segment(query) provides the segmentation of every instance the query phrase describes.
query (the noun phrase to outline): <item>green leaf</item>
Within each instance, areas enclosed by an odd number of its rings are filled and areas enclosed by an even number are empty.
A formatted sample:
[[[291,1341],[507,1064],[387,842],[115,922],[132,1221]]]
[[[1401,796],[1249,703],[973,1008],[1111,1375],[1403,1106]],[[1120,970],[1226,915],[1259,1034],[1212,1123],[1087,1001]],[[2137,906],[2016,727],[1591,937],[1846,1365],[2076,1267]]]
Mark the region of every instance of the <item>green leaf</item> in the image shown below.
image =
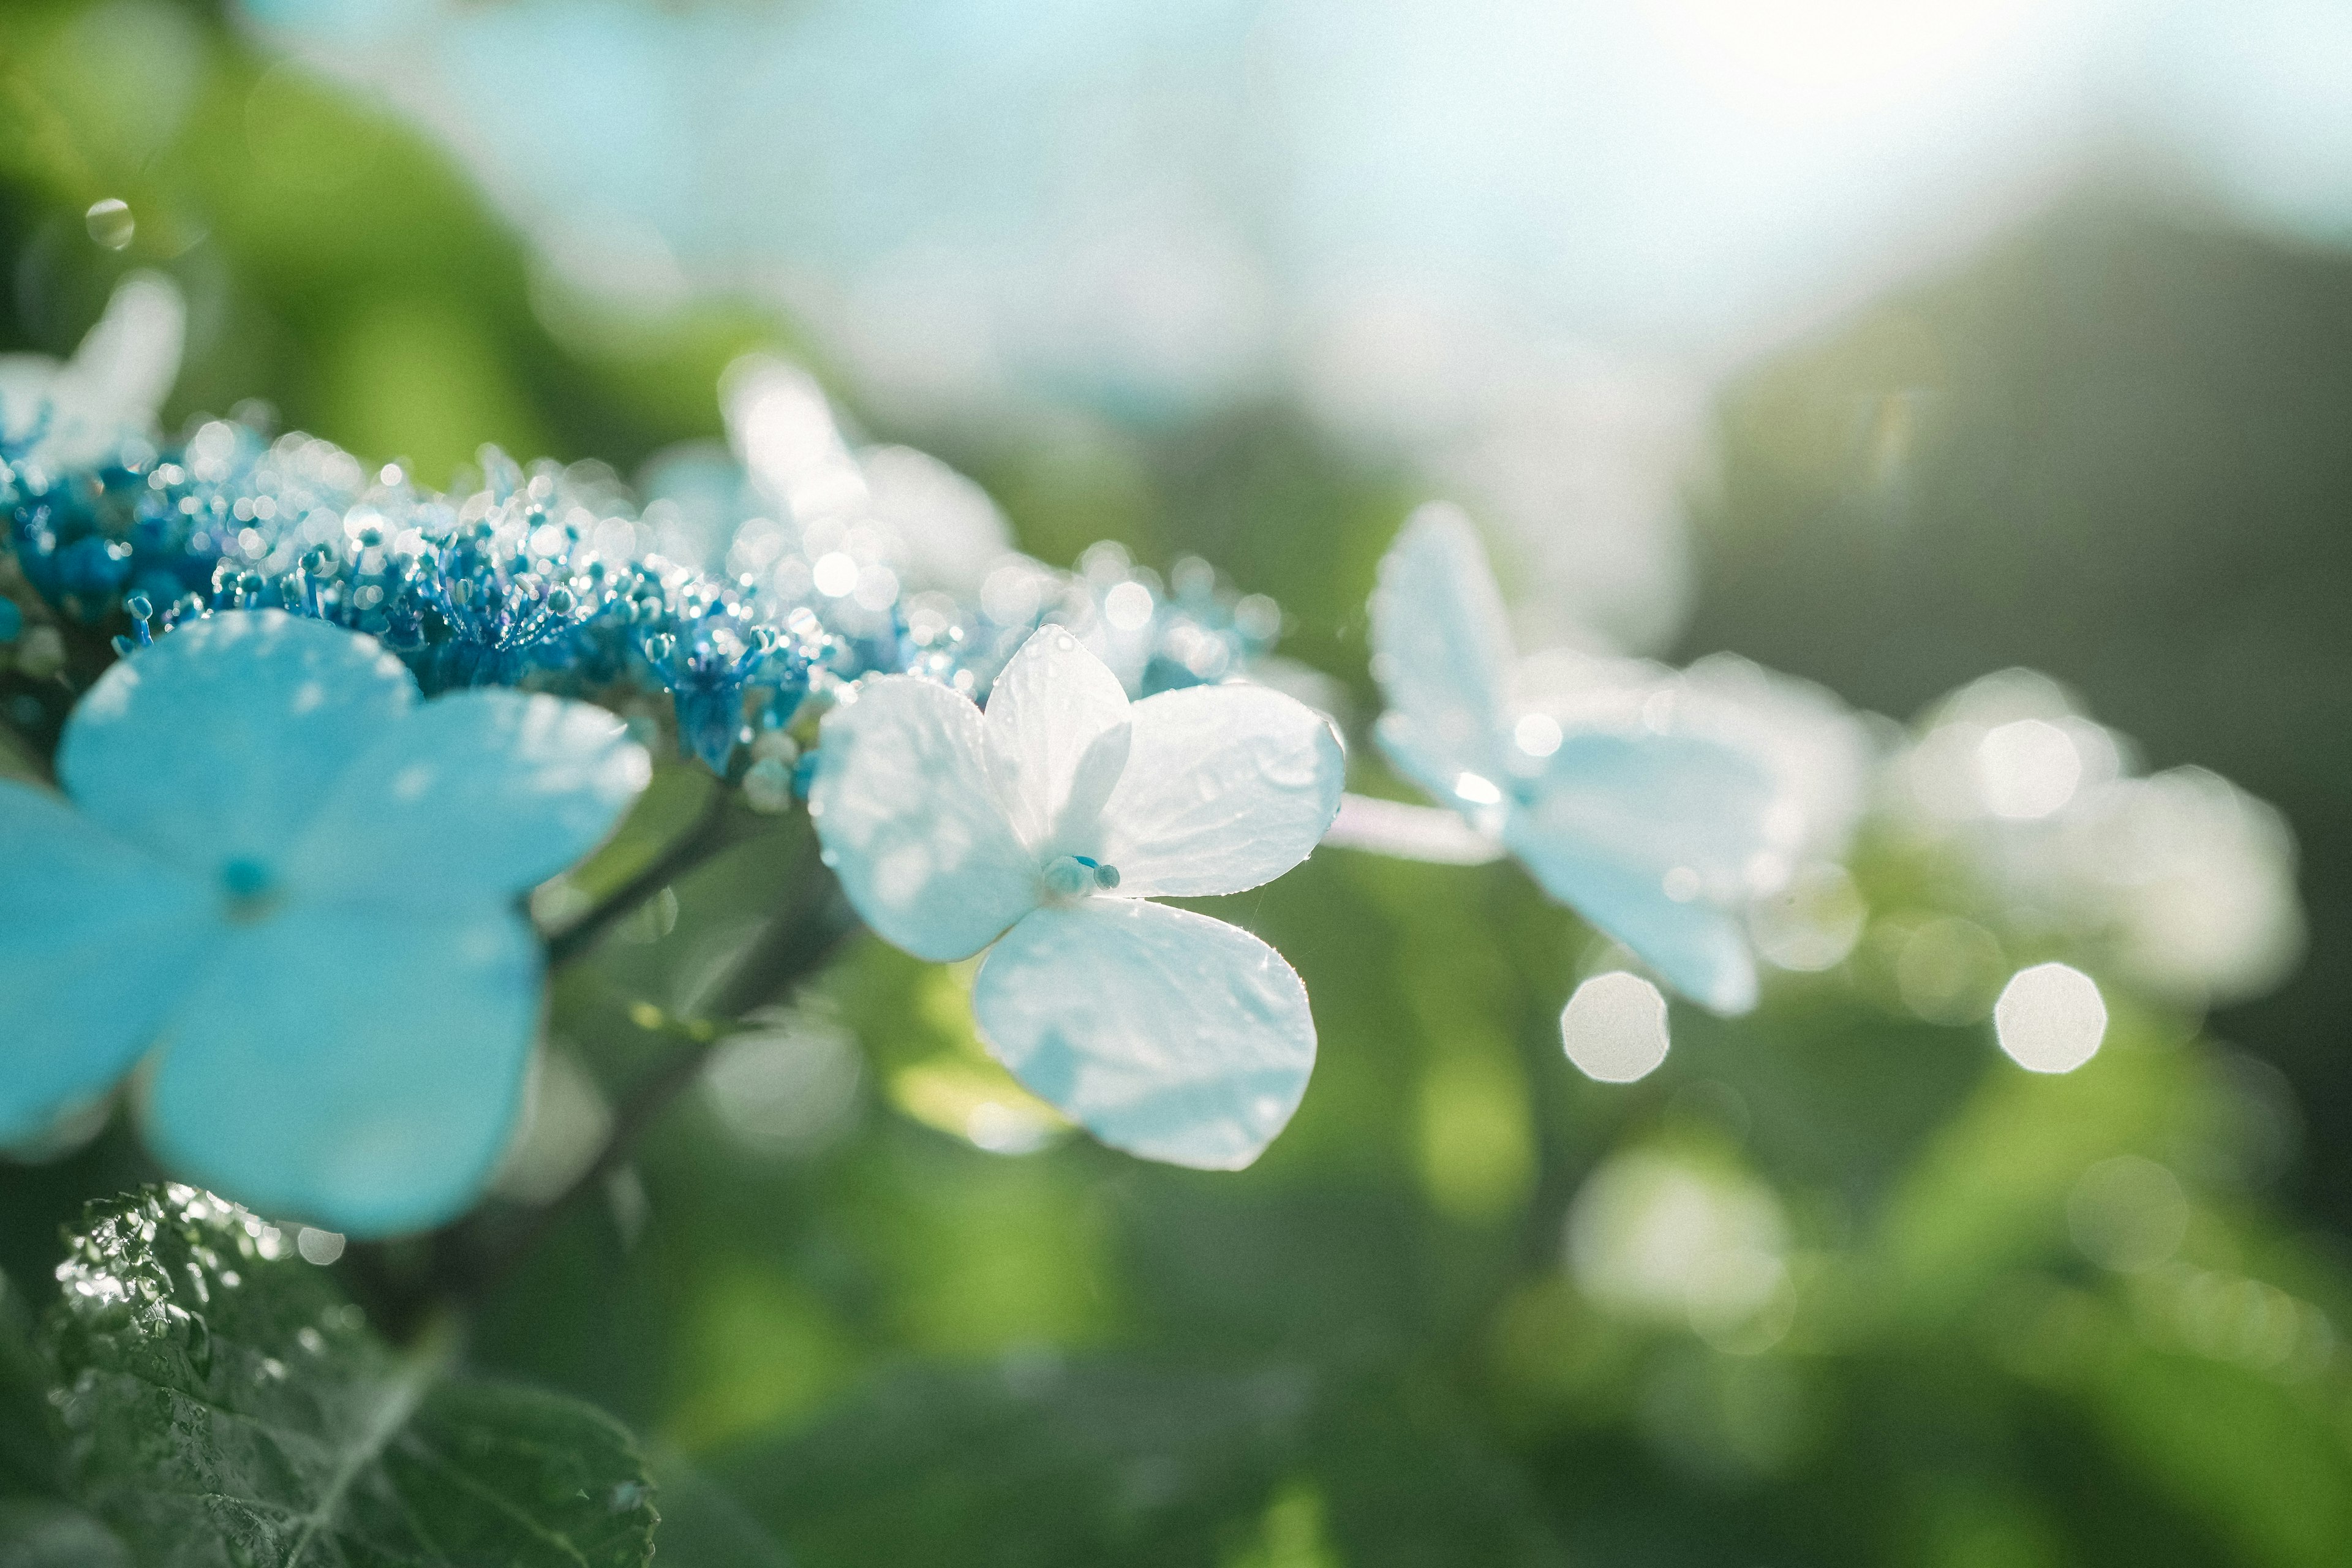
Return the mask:
[[[2184,1511],[2205,1520],[2247,1564],[2312,1568],[2342,1563],[2352,1534],[2352,1462],[2331,1390],[2306,1388],[2224,1362],[2180,1352],[2136,1348],[2112,1357],[2093,1389],[2116,1450],[2141,1467]]]
[[[1098,1363],[1071,1368],[1045,1357],[982,1370],[911,1369],[866,1390],[812,1433],[738,1454],[709,1468],[810,1568],[914,1563],[1046,1568],[1213,1562],[1213,1545],[1224,1521],[1259,1508],[1306,1412],[1309,1389],[1292,1373],[1205,1374]]]
[[[662,1501],[658,1559],[659,1568],[793,1568],[782,1548],[737,1500],[676,1453],[656,1451],[650,1458]]]
[[[139,1562],[161,1568],[619,1568],[648,1562],[655,1520],[650,1480],[625,1430],[589,1406],[546,1394],[454,1377],[446,1335],[409,1352],[386,1346],[323,1271],[299,1259],[289,1237],[233,1205],[173,1185],[91,1205],[60,1272],[64,1299],[52,1319],[51,1345],[62,1376],[67,1473],[73,1496],[122,1536]]]
[[[1161,1365],[1105,1357],[1071,1362],[1040,1355],[1011,1358],[990,1369],[910,1368],[867,1389],[811,1431],[743,1449],[709,1468],[806,1568],[1082,1568],[1223,1567],[1545,1568],[1561,1557],[1517,1472],[1496,1458],[1444,1403],[1391,1373],[1336,1373],[1283,1365],[1243,1369]]]
[[[131,1558],[121,1541],[88,1513],[60,1501],[29,1499],[0,1499],[0,1568],[131,1568]]]

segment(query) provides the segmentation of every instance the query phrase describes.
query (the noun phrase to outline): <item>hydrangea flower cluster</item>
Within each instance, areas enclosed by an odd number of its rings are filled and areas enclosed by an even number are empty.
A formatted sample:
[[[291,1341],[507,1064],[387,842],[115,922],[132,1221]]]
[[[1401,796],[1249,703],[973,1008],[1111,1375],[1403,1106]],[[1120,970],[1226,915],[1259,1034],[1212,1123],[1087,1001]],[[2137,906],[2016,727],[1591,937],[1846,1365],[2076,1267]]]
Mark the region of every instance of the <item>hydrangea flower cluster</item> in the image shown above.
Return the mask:
[[[1075,626],[1144,693],[1237,674],[1270,647],[1280,620],[1268,601],[1234,595],[1202,563],[1184,563],[1171,592],[1109,550],[1070,574],[1008,555],[966,603],[938,591],[874,602],[866,572],[849,550],[756,552],[760,566],[730,574],[680,563],[639,548],[649,529],[601,466],[538,464],[529,472],[486,448],[482,485],[463,497],[432,492],[394,465],[372,472],[332,444],[298,434],[268,440],[255,424],[213,420],[173,448],[126,434],[95,462],[61,467],[42,454],[39,427],[0,440],[0,507],[14,560],[37,595],[67,619],[98,627],[128,622],[126,647],[219,609],[277,609],[370,634],[401,657],[426,692],[513,685],[626,707],[667,696],[681,749],[723,774],[759,729],[786,725],[803,699],[869,674],[918,673],[978,697],[1028,634],[1047,622]],[[770,538],[784,531],[770,519],[744,517],[734,531]]]
[[[0,399],[0,584],[52,638],[112,632],[117,655],[64,722],[53,794],[0,784],[0,1143],[27,1136],[131,1074],[149,1140],[173,1165],[246,1202],[366,1235],[438,1224],[471,1204],[511,1135],[537,1021],[544,952],[513,900],[600,842],[650,775],[625,721],[666,716],[680,748],[772,811],[804,795],[827,863],[855,910],[884,939],[933,962],[982,954],[971,1001],[991,1049],[1031,1089],[1109,1144],[1154,1160],[1230,1170],[1254,1162],[1301,1103],[1317,1046],[1305,985],[1274,949],[1232,925],[1150,900],[1237,892],[1282,876],[1327,838],[1453,860],[1508,853],[1690,997],[1729,1013],[1756,997],[1739,906],[1785,883],[1841,809],[1800,723],[1717,689],[1739,677],[1512,658],[1497,589],[1465,520],[1427,510],[1399,535],[1371,605],[1383,751],[1459,817],[1342,796],[1346,754],[1328,718],[1244,676],[1280,627],[1271,602],[1233,595],[1204,563],[1180,562],[1165,583],[1106,544],[1065,574],[1013,554],[984,494],[920,453],[850,447],[813,381],[772,362],[744,369],[725,397],[736,453],[692,521],[670,495],[637,509],[599,465],[520,467],[486,449],[478,483],[445,495],[308,436],[266,437],[257,420],[206,421],[170,446],[127,424],[96,438],[91,397],[59,440],[66,372],[28,422]]]
[[[1253,1160],[1299,1103],[1315,1049],[1305,988],[1270,948],[1234,928],[1142,898],[1254,887],[1306,858],[1337,810],[1344,762],[1328,721],[1271,689],[1222,685],[1270,647],[1280,616],[1185,561],[1167,585],[1108,545],[1064,574],[997,548],[973,572],[929,573],[880,527],[892,488],[970,484],[903,448],[852,453],[824,409],[814,474],[754,406],[743,431],[746,507],[694,564],[647,547],[680,541],[660,500],[640,511],[598,466],[520,468],[487,450],[479,485],[447,496],[304,435],[267,438],[256,419],[204,422],[173,446],[125,424],[94,439],[95,399],[59,441],[67,378],[58,371],[29,418],[0,406],[0,585],[16,593],[0,642],[110,632],[117,658],[66,718],[55,767],[64,795],[0,784],[0,1145],[34,1136],[130,1075],[148,1141],[173,1166],[254,1205],[368,1236],[440,1223],[472,1203],[512,1134],[538,1018],[543,952],[513,900],[594,847],[649,776],[622,721],[666,712],[683,751],[726,775],[761,731],[796,727],[829,862],[876,930],[926,957],[961,957],[995,942],[974,1000],[984,1030],[1016,1074],[1107,1141],[1153,1157],[1230,1168]],[[783,810],[793,794],[761,773],[799,747],[765,748],[742,774],[748,802]],[[930,842],[929,881],[908,892],[908,846]],[[983,766],[972,741],[985,699],[994,739]]]

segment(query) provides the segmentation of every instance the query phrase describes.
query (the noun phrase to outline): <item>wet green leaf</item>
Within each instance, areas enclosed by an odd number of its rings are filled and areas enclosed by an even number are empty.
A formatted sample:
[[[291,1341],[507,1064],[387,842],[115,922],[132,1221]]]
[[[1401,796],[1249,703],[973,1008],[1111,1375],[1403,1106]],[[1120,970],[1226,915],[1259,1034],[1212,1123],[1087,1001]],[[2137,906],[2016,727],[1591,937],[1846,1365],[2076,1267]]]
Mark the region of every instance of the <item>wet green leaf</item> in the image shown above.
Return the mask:
[[[299,1259],[291,1238],[234,1205],[175,1185],[91,1205],[59,1276],[64,1298],[51,1322],[51,1347],[62,1376],[67,1473],[72,1493],[155,1568],[440,1568],[494,1563],[502,1568],[620,1568],[648,1561],[655,1519],[650,1480],[625,1430],[590,1407],[562,1397],[455,1376],[446,1337],[397,1352],[373,1333],[326,1272]]]

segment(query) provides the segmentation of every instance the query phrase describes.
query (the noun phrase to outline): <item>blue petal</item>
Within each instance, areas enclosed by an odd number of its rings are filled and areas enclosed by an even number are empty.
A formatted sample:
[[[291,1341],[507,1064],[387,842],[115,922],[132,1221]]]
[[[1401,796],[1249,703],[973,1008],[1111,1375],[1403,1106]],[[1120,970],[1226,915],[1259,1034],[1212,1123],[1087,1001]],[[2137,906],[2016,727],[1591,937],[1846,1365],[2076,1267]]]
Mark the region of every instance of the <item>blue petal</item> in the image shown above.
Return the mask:
[[[1506,612],[1477,535],[1457,509],[1432,504],[1414,513],[1383,558],[1370,605],[1373,668],[1390,707],[1375,731],[1377,743],[1402,773],[1446,805],[1456,804],[1455,782],[1465,771],[1499,781],[1501,740],[1507,728],[1508,679],[1513,657]]]
[[[1315,1060],[1316,1035],[1305,987],[1279,953],[1244,931],[1203,916],[1137,900],[1095,898],[1028,914],[990,952],[973,984],[974,1016],[992,1050],[1024,1085],[1114,1147],[1153,1160],[1206,1169],[1237,1169],[1250,1164],[1287,1122],[1302,1098]]]
[[[500,907],[423,919],[399,911],[304,903],[240,931],[181,1014],[160,1053],[144,1107],[149,1140],[162,1158],[194,1180],[260,1211],[362,1237],[408,1233],[443,1222],[468,1208],[490,1175],[516,1125],[541,1004],[538,942],[517,916]]]
[[[419,699],[415,682],[396,658],[372,639],[314,620],[267,611],[223,613],[182,627],[109,669],[71,713],[61,742],[57,766],[65,789],[93,822],[164,859],[210,879],[234,860],[272,867],[353,761]]]
[[[508,690],[473,690],[437,698],[393,722],[348,771],[287,858],[283,879],[294,896],[332,897],[349,891],[415,908],[442,907],[522,890],[576,863],[609,834],[650,778],[650,760],[615,716],[588,704]]]
[[[1730,747],[1695,738],[1639,732],[1573,734],[1563,742],[1524,805],[1506,819],[1505,841],[1546,889],[1652,965],[1675,989],[1718,1012],[1738,1013],[1754,1005],[1757,985],[1754,965],[1737,921],[1717,900],[1738,900],[1749,859],[1771,846],[1766,822],[1775,795],[1771,779],[1760,763]],[[1681,899],[1668,893],[1670,876],[1682,872],[1691,883]]]
[[[861,685],[856,700],[827,715],[808,803],[824,853],[851,904],[877,935],[918,957],[940,963],[976,953],[1036,904],[1040,896],[1039,869],[996,800],[983,763],[982,710],[954,691],[913,677],[888,677]]]
[[[0,1143],[28,1136],[47,1124],[61,1109],[109,1089],[154,1041],[170,1011],[223,928],[205,892],[196,881],[93,827],[56,796],[0,780]]]

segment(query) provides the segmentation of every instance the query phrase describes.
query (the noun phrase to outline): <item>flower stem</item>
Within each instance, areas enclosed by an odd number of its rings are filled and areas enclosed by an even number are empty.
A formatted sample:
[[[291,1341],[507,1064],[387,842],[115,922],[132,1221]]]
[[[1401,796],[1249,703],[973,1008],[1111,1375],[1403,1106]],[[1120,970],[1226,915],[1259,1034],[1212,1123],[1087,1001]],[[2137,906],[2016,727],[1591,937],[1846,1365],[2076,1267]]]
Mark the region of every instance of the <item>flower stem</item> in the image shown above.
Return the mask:
[[[818,858],[814,834],[805,834],[786,884],[785,904],[738,961],[712,997],[703,1017],[662,1019],[652,1028],[677,1041],[624,1096],[600,1149],[558,1194],[500,1225],[479,1214],[434,1237],[431,1282],[435,1293],[476,1304],[487,1300],[557,1226],[583,1195],[594,1192],[630,1161],[645,1133],[688,1085],[746,1015],[785,995],[822,970],[857,926],[836,881]],[[709,818],[725,816],[716,809],[686,839],[706,838]],[[669,876],[685,868],[675,849],[663,861],[680,860]],[[661,885],[649,881],[646,894]]]
[[[726,847],[732,839],[736,812],[730,808],[730,792],[722,788],[710,789],[694,822],[650,862],[584,916],[547,939],[547,965],[551,972],[590,953],[608,932],[661,890]]]

